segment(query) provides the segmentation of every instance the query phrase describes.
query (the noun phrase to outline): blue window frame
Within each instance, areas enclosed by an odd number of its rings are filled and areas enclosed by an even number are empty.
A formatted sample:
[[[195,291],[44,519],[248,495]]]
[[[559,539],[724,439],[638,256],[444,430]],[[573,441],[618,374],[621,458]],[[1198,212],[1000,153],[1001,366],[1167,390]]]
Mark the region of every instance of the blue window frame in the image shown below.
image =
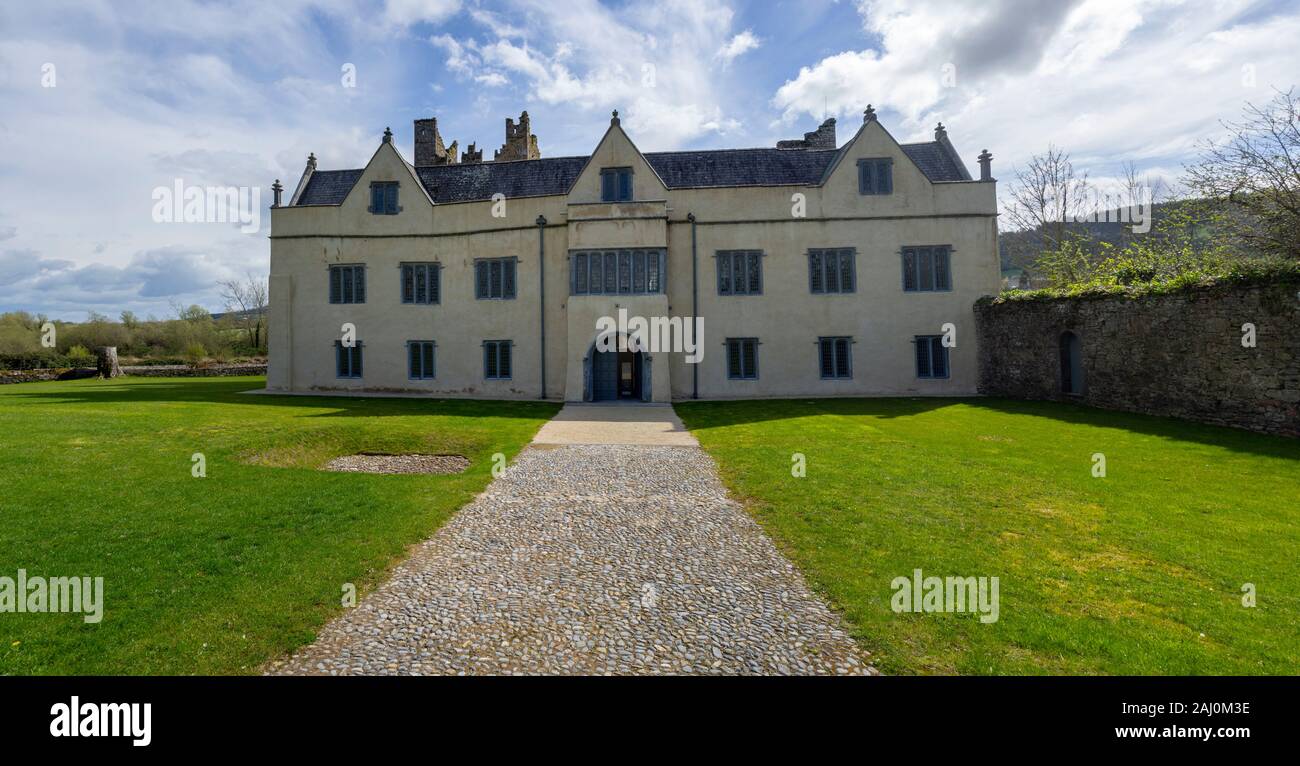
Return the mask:
[[[758,250],[717,251],[715,258],[717,273],[717,287],[719,295],[762,295],[762,264],[763,252]]]
[[[481,259],[475,260],[475,298],[482,300],[507,300],[516,298],[516,257]]]
[[[574,251],[570,257],[570,285],[571,295],[603,295],[658,294],[662,292],[665,278],[666,251],[657,249],[625,249],[612,250]]]
[[[951,279],[951,246],[904,247],[902,251],[903,289],[907,292],[948,291],[952,290]]]
[[[917,377],[923,379],[945,379],[949,377],[949,359],[948,348],[942,345],[942,336],[934,335],[932,336],[918,336],[914,337],[915,349],[916,371]]]
[[[492,340],[483,342],[484,356],[484,378],[490,380],[506,380],[512,378],[512,363],[511,356],[512,340]]]
[[[757,366],[757,354],[758,338],[728,338],[726,341],[728,378],[735,380],[748,380],[757,379],[758,375]]]
[[[365,303],[365,265],[338,265],[329,267],[329,304],[342,304]]]
[[[631,201],[633,196],[632,187],[632,169],[628,167],[616,167],[601,169],[601,201],[606,202],[614,202]]]
[[[370,186],[371,194],[371,201],[368,210],[371,214],[382,215],[396,215],[402,210],[398,203],[398,182],[372,182]]]
[[[401,303],[406,304],[440,304],[440,263],[403,263],[400,270],[401,288]]]
[[[810,249],[808,254],[809,264],[809,279],[810,291],[815,294],[854,293],[856,288],[855,248],[837,248],[835,249]]]
[[[820,377],[824,379],[852,379],[851,352],[852,338],[845,336],[831,336],[818,338],[819,364]]]
[[[351,346],[346,346],[339,340],[335,340],[334,344],[336,355],[336,378],[362,378],[362,343],[358,340]]]
[[[886,158],[864,158],[858,160],[859,182],[859,193],[865,195],[885,195],[892,194],[892,159]]]
[[[434,379],[436,375],[435,358],[436,343],[432,341],[413,341],[407,341],[408,361],[408,377],[413,380]]]

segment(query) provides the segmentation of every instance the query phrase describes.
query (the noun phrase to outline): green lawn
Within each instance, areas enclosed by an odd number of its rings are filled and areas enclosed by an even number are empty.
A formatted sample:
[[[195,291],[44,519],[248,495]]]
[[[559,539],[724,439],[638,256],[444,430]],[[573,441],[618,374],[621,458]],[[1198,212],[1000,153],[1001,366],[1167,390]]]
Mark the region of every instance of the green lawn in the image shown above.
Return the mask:
[[[262,377],[59,382],[0,386],[0,576],[15,577],[20,567],[32,575],[105,577],[105,616],[100,624],[85,624],[79,614],[0,614],[0,674],[254,673],[261,663],[312,639],[315,629],[340,611],[343,584],[354,583],[361,594],[378,582],[410,545],[426,537],[489,482],[493,453],[512,457],[558,408],[548,403],[251,396],[238,393],[265,386]],[[331,473],[315,470],[330,458],[362,451],[462,454],[472,460],[469,471],[455,476],[384,476]],[[191,476],[193,452],[206,456],[206,479]]]
[[[1295,674],[1300,672],[1300,442],[1176,421],[1055,404],[991,400],[871,399],[680,404],[677,411],[722,468],[724,479],[815,586],[843,612],[853,632],[885,672],[989,674]],[[891,581],[918,568],[926,575],[1000,577],[1000,618],[986,625],[970,614],[894,613]],[[807,477],[791,476],[792,452],[806,455]],[[1105,454],[1107,476],[1093,478],[1093,453]],[[1244,583],[1256,587],[1257,607],[1242,606]]]

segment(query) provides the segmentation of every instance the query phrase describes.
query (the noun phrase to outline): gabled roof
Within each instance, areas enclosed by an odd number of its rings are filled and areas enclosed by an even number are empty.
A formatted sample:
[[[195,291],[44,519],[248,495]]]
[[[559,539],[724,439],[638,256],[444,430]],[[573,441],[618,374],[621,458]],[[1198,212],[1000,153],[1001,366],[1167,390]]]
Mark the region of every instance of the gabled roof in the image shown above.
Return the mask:
[[[314,171],[297,203],[298,206],[311,205],[334,205],[341,204],[364,171],[363,169],[349,169],[351,170]]]
[[[454,164],[416,168],[417,175],[435,203],[443,203],[488,200],[496,193],[504,194],[506,198],[559,195],[566,194],[589,158],[580,156],[497,162]]]
[[[669,189],[797,185],[817,185],[839,150],[814,150],[755,148],[645,153],[644,158]],[[490,200],[496,192],[509,198],[566,195],[590,159],[587,155],[528,160],[440,165],[413,169],[434,204]],[[297,205],[340,205],[364,171],[358,170],[314,171]],[[939,142],[907,144],[900,146],[932,182],[971,180],[960,165]]]
[[[670,189],[719,187],[805,185],[818,183],[825,168],[835,156],[835,150],[797,150],[769,148],[644,153],[644,157]]]
[[[971,181],[969,174],[957,158],[940,141],[922,142],[924,143],[901,144],[900,148],[904,151],[931,181]]]

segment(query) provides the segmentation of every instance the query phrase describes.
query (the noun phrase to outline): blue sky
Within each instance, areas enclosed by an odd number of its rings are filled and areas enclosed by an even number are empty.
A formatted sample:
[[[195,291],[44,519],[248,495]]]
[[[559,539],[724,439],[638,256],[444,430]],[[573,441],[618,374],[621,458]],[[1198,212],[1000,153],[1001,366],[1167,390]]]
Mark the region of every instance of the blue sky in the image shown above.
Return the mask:
[[[0,7],[0,289],[0,311],[20,309],[79,320],[89,311],[165,316],[173,303],[220,309],[216,281],[268,269],[267,215],[250,235],[234,224],[155,222],[153,190],[182,178],[186,185],[256,187],[268,205],[272,179],[293,188],[311,151],[325,168],[360,167],[373,152],[385,126],[392,126],[400,150],[410,157],[412,119],[436,115],[446,141],[476,142],[488,158],[503,139],[504,119],[528,109],[544,156],[590,153],[616,107],[628,132],[643,150],[761,146],[814,129],[823,116],[839,117],[841,141],[852,133],[867,102],[899,140],[926,140],[940,119],[969,166],[986,146],[1005,187],[1017,165],[1054,142],[1095,178],[1114,176],[1124,160],[1172,182],[1198,141],[1223,135],[1219,122],[1293,84],[1300,69],[1300,5],[1244,0],[911,0],[766,2],[469,0],[334,0],[110,2],[46,0]],[[341,81],[348,64],[355,66],[355,88]]]

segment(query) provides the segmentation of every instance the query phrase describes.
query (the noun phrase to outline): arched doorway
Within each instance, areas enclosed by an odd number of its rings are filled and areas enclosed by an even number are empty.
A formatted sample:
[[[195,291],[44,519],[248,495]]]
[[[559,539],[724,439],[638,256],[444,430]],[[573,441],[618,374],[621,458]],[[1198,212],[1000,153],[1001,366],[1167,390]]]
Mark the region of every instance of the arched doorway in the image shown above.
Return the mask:
[[[651,401],[651,360],[647,353],[633,351],[624,344],[614,344],[614,348],[606,351],[599,350],[593,342],[584,361],[584,401]]]
[[[1081,343],[1079,338],[1073,331],[1066,331],[1060,335],[1060,369],[1061,391],[1066,394],[1077,395],[1082,395],[1084,378],[1081,350]]]

